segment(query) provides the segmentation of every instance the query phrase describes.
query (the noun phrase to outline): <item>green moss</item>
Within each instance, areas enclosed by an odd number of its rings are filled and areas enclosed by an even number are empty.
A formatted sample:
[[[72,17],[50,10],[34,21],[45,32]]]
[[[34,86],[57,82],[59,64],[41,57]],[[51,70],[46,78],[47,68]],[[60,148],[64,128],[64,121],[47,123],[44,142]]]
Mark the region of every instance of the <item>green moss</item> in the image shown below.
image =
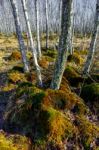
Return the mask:
[[[87,101],[93,102],[91,101],[95,102],[94,101],[99,99],[99,83],[92,83],[92,84],[84,86],[82,90],[81,96]]]
[[[79,86],[79,85],[83,80],[83,79],[80,75],[73,67],[67,66],[64,72],[64,77],[70,82],[71,86]]]
[[[71,122],[69,118],[59,111],[54,109],[51,107],[47,108],[49,107],[44,107],[43,110],[40,115],[41,120],[41,124],[42,122],[46,130],[47,138],[48,141],[50,142],[54,141],[52,142],[59,144],[62,140],[63,138],[67,137],[71,137],[72,135],[75,131],[74,127]]]
[[[63,91],[64,90],[47,90],[46,95],[44,98],[43,103],[43,104],[47,106],[51,106],[56,109],[59,110],[71,110],[71,111],[75,109],[75,113],[83,113],[83,114],[87,112],[87,108],[84,103],[83,100],[74,93],[70,92],[72,91],[67,90]]]
[[[11,70],[8,74],[8,78],[9,82],[14,83],[25,82],[26,80],[25,75],[22,73],[21,72],[12,70],[12,72]]]
[[[65,70],[65,71],[64,75],[68,78],[72,78],[79,77],[79,75],[75,69],[73,67],[67,66]]]
[[[30,145],[29,142],[29,141],[26,137],[18,135],[7,135],[3,132],[0,132],[0,150],[19,150],[19,149],[21,150],[25,149],[23,150],[28,150]]]
[[[47,50],[46,54],[44,54],[50,57],[55,58],[57,54],[58,53],[54,50]]]
[[[69,55],[68,58],[68,62],[73,62],[77,64],[81,64],[82,63],[82,59],[81,59],[80,55],[79,55],[76,53],[72,54],[74,55]]]
[[[98,127],[89,121],[86,117],[86,116],[89,112],[88,108],[86,106],[81,98],[74,93],[69,89],[68,88],[64,90],[51,90],[49,89],[44,91],[36,87],[29,83],[22,83],[24,84],[20,84],[16,92],[17,92],[16,96],[14,100],[14,105],[11,109],[10,107],[10,114],[7,118],[13,123],[15,123],[22,128],[22,131],[27,134],[34,139],[33,149],[37,150],[38,146],[41,150],[48,148],[46,146],[50,144],[55,146],[57,145],[61,145],[64,140],[67,139],[71,139],[75,137],[75,135],[78,141],[80,136],[81,141],[85,148],[88,147],[93,139],[98,137]],[[12,112],[11,110],[13,108]]]
[[[80,116],[76,116],[78,117],[76,118],[78,122],[78,127],[81,137],[82,135],[82,140],[84,144],[85,149],[86,149],[90,148],[90,144],[96,139],[94,138],[98,138],[99,136],[99,127],[95,125],[95,124],[91,122],[87,119],[86,120],[85,116],[81,115]]]

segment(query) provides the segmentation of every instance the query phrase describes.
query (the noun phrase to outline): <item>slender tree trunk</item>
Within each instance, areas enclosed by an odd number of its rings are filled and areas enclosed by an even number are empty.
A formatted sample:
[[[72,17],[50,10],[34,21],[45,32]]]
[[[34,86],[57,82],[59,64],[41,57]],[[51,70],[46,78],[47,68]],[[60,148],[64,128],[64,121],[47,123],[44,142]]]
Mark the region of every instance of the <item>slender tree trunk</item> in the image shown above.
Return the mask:
[[[73,52],[73,23],[74,19],[74,15],[73,11],[74,13],[73,6],[73,2],[72,0],[71,9],[71,13],[70,17],[71,15],[70,19],[71,23],[70,22],[71,26],[70,24],[69,35],[69,40],[68,38],[69,42],[68,40],[68,46],[69,52],[72,56]]]
[[[36,50],[34,46],[34,41],[33,40],[32,33],[29,20],[27,9],[26,4],[26,0],[21,0],[24,14],[26,22],[27,29],[29,37],[31,47],[32,51],[33,59],[37,74],[39,85],[42,86],[42,80],[40,67],[39,67],[37,59],[37,54]]]
[[[48,17],[48,0],[45,0],[46,8],[45,7],[46,13],[46,49],[50,48],[49,47],[49,30]]]
[[[38,57],[40,60],[41,56],[41,50],[40,37],[40,33],[39,20],[39,5],[38,0],[35,0],[35,4],[36,16],[36,24],[37,38],[37,47]]]
[[[61,33],[59,43],[59,47],[58,56],[56,61],[54,74],[51,84],[51,88],[54,89],[59,89],[60,87],[61,82],[62,78],[64,72],[67,59],[68,51],[68,40],[70,25],[71,21],[70,20],[71,10],[72,0],[62,0],[62,16],[61,29]]]
[[[27,60],[26,55],[26,51],[24,50],[26,50],[24,42],[22,35],[22,33],[20,25],[19,17],[18,10],[16,4],[16,0],[10,0],[11,5],[12,9],[12,11],[14,19],[15,24],[16,32],[18,39],[20,50],[22,57],[23,64],[24,66],[24,70],[25,72],[29,72],[29,69]]]
[[[96,43],[99,30],[99,0],[97,0],[96,9],[95,21],[94,26],[94,30],[92,35],[92,39],[90,44],[89,53],[84,67],[83,74],[86,74],[90,72],[91,65],[93,60],[96,47]]]
[[[59,5],[59,37],[61,33],[61,25],[62,13],[62,0],[60,0]]]

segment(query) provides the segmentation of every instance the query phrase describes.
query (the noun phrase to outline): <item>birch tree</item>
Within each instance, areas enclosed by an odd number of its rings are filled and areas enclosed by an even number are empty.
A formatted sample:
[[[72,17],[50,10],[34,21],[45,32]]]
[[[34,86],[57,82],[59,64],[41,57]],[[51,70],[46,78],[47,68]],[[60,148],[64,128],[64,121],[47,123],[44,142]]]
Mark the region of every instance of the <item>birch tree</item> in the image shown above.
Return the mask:
[[[70,24],[69,34],[68,43],[68,47],[70,55],[74,54],[73,53],[73,38],[74,34],[73,36],[74,30],[74,10],[73,5],[74,7],[73,2],[72,0],[71,9],[71,13],[70,17],[71,15],[70,19],[71,23]]]
[[[59,48],[58,55],[55,66],[53,78],[51,84],[51,88],[54,89],[59,89],[60,87],[61,82],[62,78],[64,72],[67,59],[68,51],[68,41],[69,33],[70,25],[71,21],[70,20],[72,0],[62,0],[62,16],[61,29],[61,33],[59,43]]]
[[[29,69],[27,60],[26,56],[26,52],[25,49],[26,51],[24,41],[22,35],[22,31],[21,30],[19,16],[17,7],[16,2],[16,0],[10,0],[11,5],[12,9],[12,11],[14,19],[15,24],[16,32],[18,38],[19,46],[21,54],[24,67],[24,71],[27,72],[29,72]]]
[[[34,43],[32,35],[31,26],[30,25],[28,13],[26,4],[26,0],[21,0],[24,14],[25,19],[28,33],[29,38],[30,42],[30,44],[32,51],[33,59],[37,74],[39,85],[42,86],[42,80],[40,67],[39,67],[37,59],[37,54],[36,50],[34,46]]]
[[[90,72],[91,65],[93,60],[96,47],[97,38],[99,31],[99,0],[97,0],[96,9],[95,20],[94,24],[94,28],[92,36],[92,39],[90,45],[89,52],[84,68],[83,73],[86,74]]]
[[[41,56],[41,50],[40,37],[40,33],[39,20],[39,1],[37,0],[35,0],[35,4],[36,18],[36,26],[37,40],[37,47],[38,57],[40,60]]]
[[[48,15],[48,0],[45,0],[45,5],[46,5],[45,9],[46,13],[46,49],[48,49],[49,45],[49,28]]]

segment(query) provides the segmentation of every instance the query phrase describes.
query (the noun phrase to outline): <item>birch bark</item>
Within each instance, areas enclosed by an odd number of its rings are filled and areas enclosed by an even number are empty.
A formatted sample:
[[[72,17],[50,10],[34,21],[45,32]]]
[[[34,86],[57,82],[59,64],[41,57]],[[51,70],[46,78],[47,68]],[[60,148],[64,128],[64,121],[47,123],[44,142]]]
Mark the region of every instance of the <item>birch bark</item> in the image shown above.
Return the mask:
[[[21,54],[24,67],[24,71],[27,72],[29,72],[28,62],[26,56],[26,51],[24,50],[26,50],[24,42],[22,35],[22,29],[21,31],[19,16],[17,7],[16,2],[16,0],[10,0],[11,6],[12,7],[12,11],[14,19],[16,31],[17,36],[20,50]]]
[[[32,51],[33,59],[37,74],[38,82],[41,87],[42,85],[42,80],[40,67],[38,63],[37,57],[37,53],[35,47],[34,48],[34,43],[32,35],[32,33],[30,25],[28,13],[26,4],[26,0],[21,0],[24,14],[25,19],[28,33],[29,38],[30,42],[30,44]]]
[[[54,89],[59,89],[60,87],[61,82],[62,78],[65,68],[66,62],[67,62],[68,48],[68,41],[69,33],[70,25],[71,21],[70,20],[71,10],[72,0],[62,0],[62,16],[61,29],[61,33],[59,43],[59,48],[58,55],[55,66],[53,78],[51,84],[51,88]]]
[[[94,30],[92,35],[92,39],[90,44],[89,53],[84,67],[83,74],[86,74],[90,72],[91,67],[94,56],[95,51],[96,47],[97,38],[99,31],[99,0],[97,0],[96,9],[95,21],[94,26]]]

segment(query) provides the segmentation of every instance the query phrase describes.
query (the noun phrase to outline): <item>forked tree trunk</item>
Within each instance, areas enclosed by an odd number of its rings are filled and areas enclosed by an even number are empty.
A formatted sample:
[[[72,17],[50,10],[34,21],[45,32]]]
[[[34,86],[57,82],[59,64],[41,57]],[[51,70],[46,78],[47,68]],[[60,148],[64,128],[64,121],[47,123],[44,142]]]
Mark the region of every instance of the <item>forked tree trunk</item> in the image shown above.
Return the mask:
[[[55,66],[54,74],[51,84],[51,88],[54,89],[59,89],[60,87],[61,82],[65,68],[66,63],[67,59],[68,51],[68,41],[69,33],[70,25],[71,21],[70,20],[71,10],[72,0],[62,0],[62,16],[61,29],[61,33],[59,43],[59,48],[58,55]]]
[[[27,28],[28,33],[30,42],[30,44],[32,51],[33,59],[37,74],[38,81],[40,86],[42,86],[42,80],[40,67],[39,67],[37,59],[37,54],[36,50],[34,46],[34,41],[33,40],[32,33],[29,20],[27,9],[26,4],[26,0],[21,0],[24,14]]]
[[[49,30],[48,17],[48,0],[45,0],[46,9],[45,7],[46,15],[46,51],[49,47]]]
[[[16,2],[16,0],[10,0],[11,5],[12,9],[12,11],[14,19],[15,24],[16,32],[18,38],[19,46],[21,54],[24,67],[24,71],[27,72],[29,72],[29,69],[27,60],[26,55],[26,51],[24,50],[26,50],[24,42],[22,35],[22,29],[21,31],[19,16],[17,7]]]
[[[35,0],[35,4],[36,18],[36,25],[37,39],[37,47],[38,57],[40,60],[41,56],[41,50],[40,37],[40,33],[39,20],[39,5],[38,0]]]
[[[96,47],[97,38],[99,31],[99,0],[97,0],[96,9],[95,21],[94,26],[94,30],[92,35],[92,39],[90,44],[89,53],[84,67],[83,74],[86,74],[90,72],[91,65],[93,60]]]

